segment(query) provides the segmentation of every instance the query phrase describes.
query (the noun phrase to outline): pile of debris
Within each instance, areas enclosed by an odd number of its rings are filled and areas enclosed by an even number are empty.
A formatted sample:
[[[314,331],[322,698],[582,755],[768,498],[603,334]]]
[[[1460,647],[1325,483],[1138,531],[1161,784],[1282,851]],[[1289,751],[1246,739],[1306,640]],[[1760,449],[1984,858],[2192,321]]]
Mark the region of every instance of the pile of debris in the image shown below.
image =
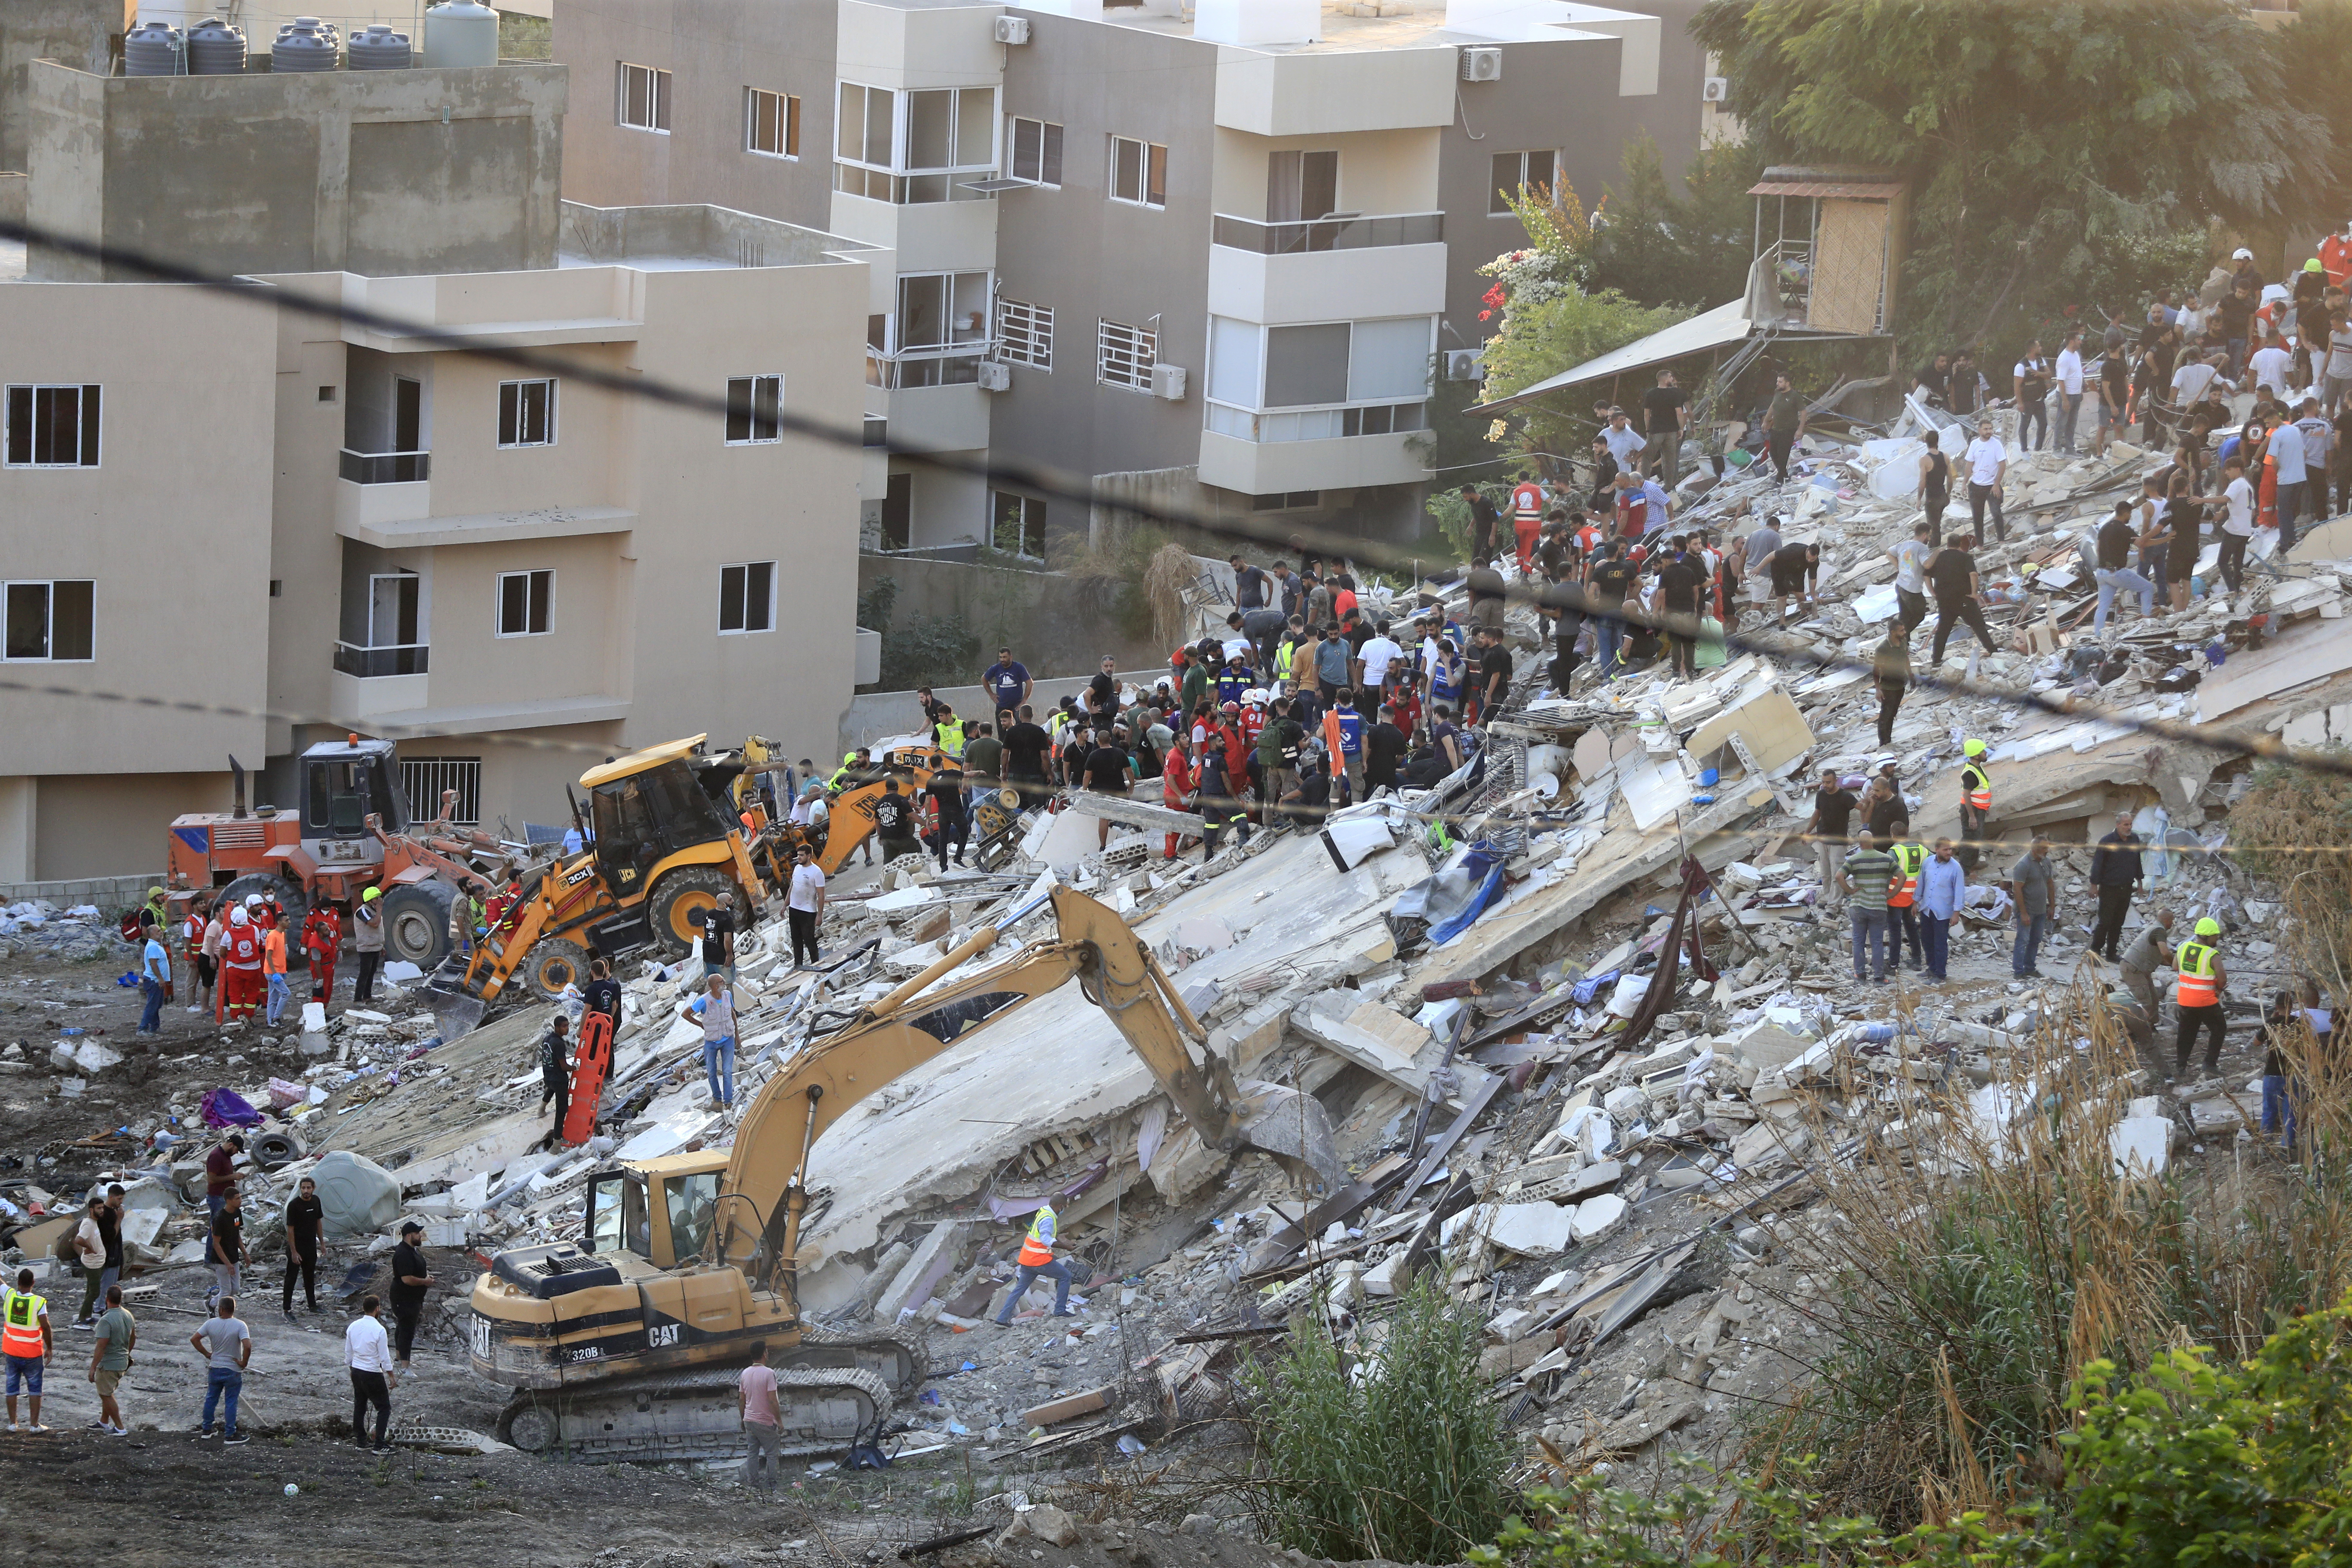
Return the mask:
[[[97,959],[120,944],[97,907],[86,904],[62,909],[47,900],[33,899],[0,907],[0,959],[15,956],[61,962],[80,962]]]

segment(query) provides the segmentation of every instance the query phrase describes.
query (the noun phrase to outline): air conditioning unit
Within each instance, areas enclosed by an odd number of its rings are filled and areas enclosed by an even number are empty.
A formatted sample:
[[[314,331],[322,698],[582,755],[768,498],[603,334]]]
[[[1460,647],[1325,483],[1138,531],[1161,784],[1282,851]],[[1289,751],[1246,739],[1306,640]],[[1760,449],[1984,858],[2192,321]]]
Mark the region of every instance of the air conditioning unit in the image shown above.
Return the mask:
[[[1027,45],[1031,40],[1031,25],[1028,18],[1010,16],[1000,16],[993,20],[994,41],[1006,45]]]
[[[1152,393],[1157,397],[1172,402],[1183,400],[1186,393],[1187,373],[1185,367],[1165,364],[1154,364],[1152,374]]]
[[[999,361],[982,360],[977,366],[977,384],[982,391],[995,393],[1008,392],[1013,387],[1009,365]]]
[[[1444,360],[1445,379],[1450,382],[1476,382],[1484,379],[1483,355],[1479,350],[1451,350],[1445,352]]]
[[[1502,74],[1502,50],[1498,46],[1465,47],[1461,50],[1461,79],[1466,82],[1498,82]]]
[[[1719,104],[1727,101],[1728,94],[1728,79],[1722,77],[1708,77],[1704,79],[1702,97],[1704,102]]]

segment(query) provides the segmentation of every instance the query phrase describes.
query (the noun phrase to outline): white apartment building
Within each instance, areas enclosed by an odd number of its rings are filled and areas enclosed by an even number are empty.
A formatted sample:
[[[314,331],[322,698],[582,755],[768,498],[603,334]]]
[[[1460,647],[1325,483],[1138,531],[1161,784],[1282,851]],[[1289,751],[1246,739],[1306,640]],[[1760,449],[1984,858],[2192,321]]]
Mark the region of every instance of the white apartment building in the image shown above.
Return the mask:
[[[230,755],[257,774],[256,801],[292,798],[291,757],[347,730],[398,736],[411,797],[428,811],[444,786],[460,790],[460,816],[490,824],[563,823],[566,784],[610,754],[698,731],[725,744],[754,732],[823,755],[857,677],[854,563],[866,451],[784,434],[785,413],[857,427],[864,320],[887,300],[893,269],[863,243],[700,204],[611,210],[556,200],[563,68],[551,66],[282,77],[104,79],[34,65],[29,205],[35,218],[163,242],[175,200],[203,214],[234,208],[246,178],[307,196],[320,187],[308,157],[397,177],[384,192],[351,179],[341,211],[301,202],[304,221],[257,226],[244,293],[107,279],[74,280],[70,257],[16,257],[0,285],[0,592],[6,616],[0,679],[142,699],[142,703],[0,690],[0,883],[152,870],[172,816],[227,806]],[[427,331],[701,392],[724,408],[683,408],[451,348]],[[324,153],[238,163],[207,156],[259,123]],[[303,311],[297,300],[334,301],[396,321],[389,328]],[[505,245],[517,264],[490,269],[447,260]],[[217,259],[228,239],[194,219],[185,227]],[[444,223],[434,213],[453,177],[462,191]],[[126,191],[161,208],[113,215]]]
[[[1698,143],[1705,62],[1684,26],[1696,3],[1634,12],[1550,0],[1140,0],[968,4],[954,0],[785,0],[752,10],[715,0],[554,0],[554,53],[572,67],[582,106],[599,79],[611,82],[612,114],[582,108],[568,132],[565,192],[586,202],[705,199],[818,226],[887,250],[898,268],[887,305],[869,323],[869,411],[898,446],[1045,467],[1093,486],[1088,510],[897,458],[866,500],[868,543],[924,548],[971,540],[1041,554],[1047,529],[1084,528],[1122,497],[1218,513],[1278,512],[1390,538],[1416,532],[1429,471],[1431,413],[1480,345],[1478,267],[1525,237],[1499,193],[1566,177],[1590,200],[1614,173],[1626,138],[1648,129],[1675,164]]]

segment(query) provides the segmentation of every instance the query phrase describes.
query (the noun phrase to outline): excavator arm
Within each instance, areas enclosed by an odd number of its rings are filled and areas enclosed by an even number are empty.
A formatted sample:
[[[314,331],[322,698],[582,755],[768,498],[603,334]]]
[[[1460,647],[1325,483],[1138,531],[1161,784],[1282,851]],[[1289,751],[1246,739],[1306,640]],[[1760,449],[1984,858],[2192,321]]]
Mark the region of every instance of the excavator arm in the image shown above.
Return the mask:
[[[720,1258],[769,1281],[797,1255],[810,1152],[822,1133],[864,1098],[941,1053],[973,1029],[993,1026],[1010,1012],[1075,978],[1111,1021],[1205,1144],[1223,1152],[1254,1146],[1273,1155],[1309,1189],[1334,1190],[1342,1173],[1325,1112],[1310,1096],[1265,1085],[1245,1094],[1150,951],[1114,910],[1077,891],[1055,887],[974,934],[771,1079],[745,1112],[720,1192],[726,1230]],[[998,942],[1003,931],[1049,900],[1055,907],[1059,939],[1032,943],[1005,962],[932,991],[926,988]]]

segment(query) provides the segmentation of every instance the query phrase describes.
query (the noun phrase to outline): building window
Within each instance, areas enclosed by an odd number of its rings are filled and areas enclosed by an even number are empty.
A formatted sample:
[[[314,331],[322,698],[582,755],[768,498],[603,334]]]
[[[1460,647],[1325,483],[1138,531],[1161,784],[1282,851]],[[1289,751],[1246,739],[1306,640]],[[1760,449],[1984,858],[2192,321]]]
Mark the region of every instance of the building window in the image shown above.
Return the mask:
[[[5,465],[11,467],[50,468],[98,467],[100,463],[100,388],[97,385],[19,385],[6,387]]]
[[[751,88],[746,88],[746,151],[762,155],[796,159],[800,153],[801,100],[798,97]]]
[[[1043,500],[996,490],[992,495],[992,531],[991,546],[1000,552],[1042,560],[1045,554],[1046,503]]]
[[[1492,156],[1488,216],[1511,216],[1510,200],[1519,198],[1524,191],[1534,186],[1551,187],[1555,177],[1555,152],[1549,150],[1496,153]]]
[[[1165,208],[1166,147],[1124,137],[1112,136],[1110,197],[1116,201],[1158,208]]]
[[[557,383],[552,379],[500,383],[498,444],[501,448],[553,445],[556,438]]]
[[[898,280],[896,312],[886,318],[869,318],[869,371],[872,381],[893,389],[976,383],[977,366],[988,350],[992,277],[986,272],[903,274]]]
[[[1251,512],[1264,512],[1320,509],[1320,490],[1302,490],[1254,495],[1250,499]]]
[[[1061,124],[1015,116],[1008,121],[1009,176],[1043,186],[1058,187],[1062,182],[1064,128]]]
[[[502,574],[498,578],[499,601],[497,635],[501,637],[547,635],[551,629],[553,572],[550,569]]]
[[[666,134],[669,132],[670,71],[621,62],[616,67],[616,122],[624,127]]]
[[[1156,363],[1156,331],[1106,320],[1098,321],[1097,357],[1097,380],[1102,384],[1148,393],[1151,390],[1153,368]]]
[[[1269,155],[1266,207],[1266,222],[1272,224],[1317,219],[1339,210],[1338,189],[1339,153],[1336,151],[1277,151]]]
[[[781,405],[783,378],[780,374],[730,378],[728,383],[728,405],[724,439],[727,445],[772,444],[781,440]]]
[[[968,182],[991,176],[996,169],[996,93],[993,88],[897,90],[839,83],[836,121],[835,190],[895,204],[921,204],[984,198],[986,193],[969,190]]]
[[[481,763],[480,757],[403,757],[399,759],[403,789],[413,814],[428,820],[436,818],[445,792],[456,792],[448,820],[455,824],[475,825],[480,822]]]
[[[58,580],[55,581],[12,581],[5,584],[5,641],[0,647],[7,661],[82,662],[94,659],[94,580]]]
[[[1408,317],[1268,328],[1231,318],[1211,317],[1205,424],[1211,432],[1263,443],[1415,432],[1425,427],[1434,326],[1432,317]]]
[[[743,634],[767,632],[773,628],[774,561],[722,565],[718,627],[721,634]]]
[[[1006,362],[1050,372],[1053,366],[1054,310],[1047,307],[1001,298],[997,300],[996,329],[998,356]]]

